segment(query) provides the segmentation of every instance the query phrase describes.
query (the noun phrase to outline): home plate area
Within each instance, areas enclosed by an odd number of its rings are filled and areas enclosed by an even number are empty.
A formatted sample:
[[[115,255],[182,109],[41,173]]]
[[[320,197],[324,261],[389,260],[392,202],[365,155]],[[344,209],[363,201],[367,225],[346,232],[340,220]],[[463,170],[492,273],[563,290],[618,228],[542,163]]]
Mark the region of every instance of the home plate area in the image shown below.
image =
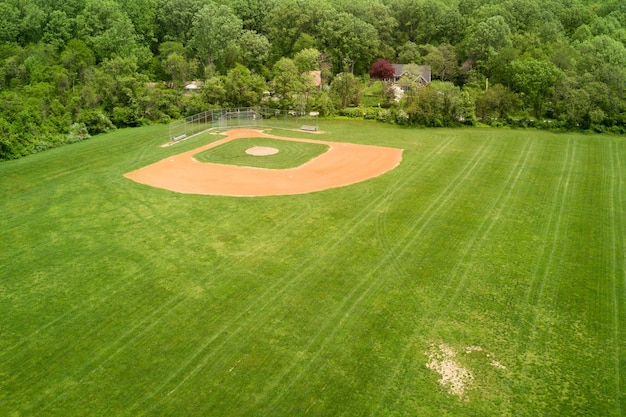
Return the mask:
[[[402,149],[376,146],[282,137],[250,129],[236,129],[227,132],[225,138],[187,152],[170,157],[125,175],[128,178],[139,183],[180,193],[247,197],[302,194],[350,185],[381,175],[399,165],[402,159]],[[324,144],[329,147],[327,151],[299,167],[287,169],[269,169],[200,162],[194,159],[193,155],[234,140],[250,137],[261,137],[291,141]],[[258,156],[268,155],[279,152],[276,148],[252,147],[245,152]]]

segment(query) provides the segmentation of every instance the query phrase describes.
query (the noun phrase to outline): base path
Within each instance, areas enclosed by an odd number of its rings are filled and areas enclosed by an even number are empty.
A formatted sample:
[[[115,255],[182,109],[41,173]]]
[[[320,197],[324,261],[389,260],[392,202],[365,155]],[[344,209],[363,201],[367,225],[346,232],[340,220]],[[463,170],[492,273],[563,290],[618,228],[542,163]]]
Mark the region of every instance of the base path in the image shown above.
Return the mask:
[[[173,156],[125,175],[128,178],[140,183],[181,193],[232,196],[265,196],[303,194],[357,183],[380,175],[398,166],[402,159],[402,150],[394,148],[282,137],[266,134],[260,131],[247,129],[237,129],[227,132],[227,137],[202,147]],[[329,150],[299,167],[288,169],[267,169],[198,162],[192,156],[203,151],[243,137],[263,137],[291,141],[327,144]]]

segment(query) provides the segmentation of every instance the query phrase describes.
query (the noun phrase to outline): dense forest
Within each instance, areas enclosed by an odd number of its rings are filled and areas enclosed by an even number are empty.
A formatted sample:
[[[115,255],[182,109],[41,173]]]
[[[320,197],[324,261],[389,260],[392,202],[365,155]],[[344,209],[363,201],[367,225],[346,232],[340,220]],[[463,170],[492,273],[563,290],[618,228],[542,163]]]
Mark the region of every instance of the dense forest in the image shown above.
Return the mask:
[[[370,118],[407,125],[442,126],[482,123],[497,125],[504,124],[626,133],[626,2],[618,0],[131,0],[0,0],[0,159],[10,159],[66,143],[71,143],[114,128],[165,122],[212,108],[263,105],[289,109],[315,110],[324,115],[339,114]],[[384,63],[430,65],[433,81],[427,86],[412,86],[410,76],[403,83],[404,93],[399,101],[388,83],[373,81]],[[191,81],[201,82],[203,88],[195,93],[185,93],[184,86]],[[321,70],[322,85],[320,89],[306,73]]]

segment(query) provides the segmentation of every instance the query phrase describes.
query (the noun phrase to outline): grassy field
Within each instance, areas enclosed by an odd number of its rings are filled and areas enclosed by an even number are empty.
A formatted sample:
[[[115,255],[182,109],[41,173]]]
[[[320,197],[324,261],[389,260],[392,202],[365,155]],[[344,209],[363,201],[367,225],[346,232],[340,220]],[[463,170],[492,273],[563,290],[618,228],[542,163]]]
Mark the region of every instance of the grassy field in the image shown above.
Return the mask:
[[[215,163],[271,169],[286,169],[298,167],[316,157],[320,155],[328,150],[328,146],[323,144],[290,141],[268,138],[256,137],[258,138],[242,138],[199,153],[193,156],[199,161],[209,163]],[[261,157],[247,154],[246,151],[255,147],[263,147],[272,148],[278,151],[278,153]]]
[[[367,122],[319,121],[323,136],[289,131],[288,135],[405,148],[402,165],[383,176],[347,187],[299,196],[240,198],[182,195],[134,183],[122,174],[217,139],[211,135],[198,136],[164,149],[167,127],[157,126],[116,132],[0,165],[0,416],[402,416],[548,416],[581,415],[618,416],[626,414],[626,137],[550,134],[529,130],[417,130]]]

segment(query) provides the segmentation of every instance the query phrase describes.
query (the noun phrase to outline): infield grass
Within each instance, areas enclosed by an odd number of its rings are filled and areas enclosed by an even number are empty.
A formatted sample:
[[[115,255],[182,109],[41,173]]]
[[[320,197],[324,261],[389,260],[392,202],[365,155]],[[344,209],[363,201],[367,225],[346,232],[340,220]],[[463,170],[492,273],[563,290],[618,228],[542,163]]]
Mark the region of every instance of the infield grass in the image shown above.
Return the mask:
[[[123,174],[218,138],[204,134],[165,148],[166,125],[116,132],[0,165],[0,416],[298,416],[582,415],[619,416],[626,413],[626,146],[625,137],[554,134],[529,130],[409,130],[381,124],[350,121],[319,121],[323,135],[273,131],[280,135],[404,148],[402,165],[382,176],[354,185],[306,195],[253,198],[217,197],[179,194],[134,183]],[[465,388],[461,396],[439,382],[445,367]]]
[[[194,158],[201,162],[210,163],[215,163],[271,169],[287,169],[297,167],[311,160],[325,152],[330,148],[325,144],[301,142],[268,138],[257,137],[255,138],[239,138],[216,147],[207,150],[194,155]],[[248,154],[246,151],[255,147],[265,147],[275,149],[278,153],[271,155],[265,155],[261,156]]]

